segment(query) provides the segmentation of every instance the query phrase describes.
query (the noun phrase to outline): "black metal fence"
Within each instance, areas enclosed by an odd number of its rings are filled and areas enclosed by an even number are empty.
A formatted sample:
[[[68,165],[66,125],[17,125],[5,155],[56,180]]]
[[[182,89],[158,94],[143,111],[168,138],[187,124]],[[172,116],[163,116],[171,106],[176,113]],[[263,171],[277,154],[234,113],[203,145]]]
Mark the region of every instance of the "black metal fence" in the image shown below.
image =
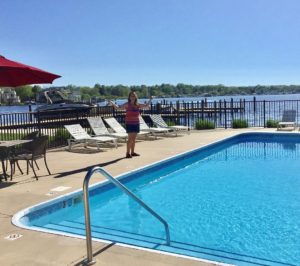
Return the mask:
[[[153,110],[156,113],[161,113],[165,118],[180,124],[184,124],[193,128],[197,120],[202,119],[208,120],[214,123],[216,128],[231,128],[234,120],[238,119],[247,120],[249,127],[266,127],[267,120],[273,119],[271,120],[281,121],[284,110],[296,110],[296,123],[299,123],[299,100],[268,101],[265,100],[256,102],[255,97],[253,101],[247,101],[243,100],[237,101],[232,100],[228,101],[223,100],[211,102],[204,101],[198,102],[190,102],[186,103],[184,102],[173,104],[164,104]]]
[[[280,121],[284,110],[297,110],[296,122],[299,123],[299,100],[265,101],[258,101],[254,100],[250,101],[241,100],[237,101],[232,100],[228,101],[223,100],[211,102],[206,101],[188,102],[179,102],[173,103],[163,102],[152,104],[148,110],[142,110],[142,115],[147,123],[152,126],[149,114],[161,114],[167,122],[184,125],[194,128],[196,121],[203,119],[213,122],[217,128],[231,128],[234,120],[238,119],[247,120],[249,127],[266,127],[266,124],[269,119]],[[20,139],[32,131],[38,130],[45,135],[49,135],[49,147],[57,147],[66,145],[66,141],[69,136],[63,126],[67,124],[74,124],[79,123],[91,134],[86,118],[91,116],[106,117],[114,116],[120,123],[124,124],[125,112],[123,111],[115,110],[111,107],[108,106],[104,107],[95,107],[87,114],[83,114],[78,112],[64,113],[55,113],[45,116],[44,114],[35,112],[0,114],[0,140]]]

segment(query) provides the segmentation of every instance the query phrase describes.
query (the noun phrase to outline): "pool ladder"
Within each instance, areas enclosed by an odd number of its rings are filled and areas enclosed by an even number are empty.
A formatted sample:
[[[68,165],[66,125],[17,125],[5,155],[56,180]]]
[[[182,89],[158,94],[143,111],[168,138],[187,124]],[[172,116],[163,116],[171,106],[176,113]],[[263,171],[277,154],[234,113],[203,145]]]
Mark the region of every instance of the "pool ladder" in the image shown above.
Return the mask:
[[[89,185],[89,181],[92,175],[97,172],[101,174],[124,192],[138,203],[155,217],[164,225],[166,234],[167,245],[170,245],[170,235],[168,223],[145,203],[141,200],[133,193],[128,189],[119,181],[111,176],[107,171],[100,167],[95,167],[90,169],[85,177],[83,184],[84,209],[85,213],[85,222],[86,238],[87,254],[87,258],[84,263],[86,265],[91,265],[95,263],[95,260],[93,260],[92,246],[91,231],[90,219],[89,198],[89,194],[88,189]]]

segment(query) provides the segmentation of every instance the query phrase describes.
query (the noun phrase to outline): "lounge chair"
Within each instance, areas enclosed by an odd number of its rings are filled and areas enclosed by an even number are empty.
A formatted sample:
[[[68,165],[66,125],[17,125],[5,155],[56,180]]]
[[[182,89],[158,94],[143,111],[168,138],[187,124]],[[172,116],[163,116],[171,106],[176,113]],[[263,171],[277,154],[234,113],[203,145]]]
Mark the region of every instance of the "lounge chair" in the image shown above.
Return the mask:
[[[126,133],[126,131],[124,127],[113,117],[109,118],[104,118],[105,121],[115,133]],[[149,132],[141,131],[138,134],[138,136],[142,136],[146,137],[149,136],[150,133]]]
[[[173,130],[169,130],[168,128],[149,127],[144,120],[140,114],[139,118],[140,124],[140,130],[144,132],[149,132],[155,136],[156,138],[157,134],[162,134],[167,135],[165,134],[174,132]]]
[[[115,137],[119,139],[124,139],[126,142],[128,135],[125,131],[125,133],[113,133],[109,132],[104,123],[101,117],[89,117],[91,118],[87,118],[89,124],[95,136],[108,136]]]
[[[188,133],[190,132],[189,127],[185,126],[177,125],[172,126],[168,126],[167,124],[162,117],[163,116],[156,114],[152,114],[154,115],[150,115],[151,121],[152,119],[153,124],[159,128],[172,129],[170,130],[179,131],[186,131]]]
[[[71,125],[66,125],[64,126],[73,138],[68,139],[68,142],[69,150],[71,150],[72,144],[75,143],[84,143],[85,147],[89,144],[96,144],[97,146],[98,151],[99,149],[99,145],[105,143],[112,143],[117,149],[117,139],[113,137],[105,136],[92,137],[84,130],[80,124],[75,124]]]
[[[284,110],[281,122],[279,122],[277,126],[277,130],[295,130],[297,125],[296,124],[296,110]]]

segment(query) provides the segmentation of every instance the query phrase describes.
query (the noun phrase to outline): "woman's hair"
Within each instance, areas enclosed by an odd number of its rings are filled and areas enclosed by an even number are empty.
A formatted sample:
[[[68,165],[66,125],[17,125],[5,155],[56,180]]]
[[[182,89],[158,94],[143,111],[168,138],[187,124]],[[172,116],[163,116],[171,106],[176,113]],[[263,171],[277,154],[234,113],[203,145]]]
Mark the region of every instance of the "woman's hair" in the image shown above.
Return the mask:
[[[134,105],[138,105],[138,99],[137,94],[133,91],[131,91],[128,96],[128,103],[132,102],[130,100],[131,95],[134,95],[135,97]]]

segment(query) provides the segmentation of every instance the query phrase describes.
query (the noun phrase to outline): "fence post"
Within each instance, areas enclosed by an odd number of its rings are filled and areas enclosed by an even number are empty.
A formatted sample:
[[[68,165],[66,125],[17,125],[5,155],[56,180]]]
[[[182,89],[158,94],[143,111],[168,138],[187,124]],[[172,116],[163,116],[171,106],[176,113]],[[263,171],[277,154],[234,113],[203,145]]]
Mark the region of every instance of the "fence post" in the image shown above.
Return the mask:
[[[204,117],[204,100],[201,100],[201,118],[203,121]]]
[[[200,104],[199,99],[196,104],[196,116],[195,120],[198,121],[200,116]]]
[[[214,108],[213,106],[214,110],[214,121],[216,128],[217,126],[217,103],[218,102],[214,101],[214,106],[213,104]]]
[[[190,103],[188,102],[186,103],[188,108],[187,107],[188,110],[187,121],[185,121],[185,126],[191,127],[190,126]]]
[[[227,129],[227,113],[226,100],[224,100],[224,112],[225,118],[224,116],[225,120],[225,129]]]
[[[29,121],[32,122],[33,121],[32,114],[32,108],[31,104],[28,105],[29,109]]]
[[[242,106],[242,99],[240,99],[239,107],[240,111],[239,109],[240,113],[241,114],[243,109]]]
[[[297,108],[296,106],[296,108],[297,112],[296,110],[296,125],[299,126],[298,123],[298,110],[299,112],[298,108],[299,110],[298,105],[298,100],[296,103]]]
[[[40,136],[41,134],[41,126],[40,115],[40,111],[38,111],[37,114],[37,123],[39,134]]]
[[[263,115],[264,129],[266,126],[266,102],[267,101],[263,100]]]
[[[177,121],[180,121],[180,105],[179,101],[176,101],[176,111]]]
[[[187,117],[187,113],[186,104],[183,100],[183,104],[182,102],[183,106],[184,114],[185,125],[186,123]]]
[[[233,102],[233,98],[231,98],[230,109],[231,107],[231,119],[233,122],[234,118],[234,114],[233,110],[234,106]]]
[[[157,102],[156,107],[157,114],[160,114],[161,112],[161,105],[162,104],[158,103]]]

